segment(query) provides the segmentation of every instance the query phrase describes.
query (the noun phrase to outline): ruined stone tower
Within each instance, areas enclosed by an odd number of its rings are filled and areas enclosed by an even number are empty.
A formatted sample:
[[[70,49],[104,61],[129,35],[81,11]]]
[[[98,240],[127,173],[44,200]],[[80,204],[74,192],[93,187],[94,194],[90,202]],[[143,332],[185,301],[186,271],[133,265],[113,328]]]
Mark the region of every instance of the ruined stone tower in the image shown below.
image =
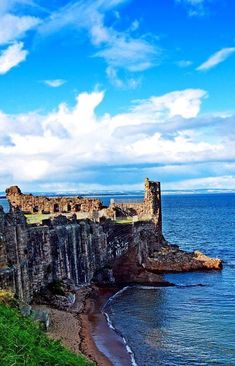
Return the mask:
[[[145,192],[144,201],[145,209],[154,220],[156,222],[160,225],[160,228],[162,226],[161,207],[161,195],[160,182],[150,181],[147,177],[145,180]]]

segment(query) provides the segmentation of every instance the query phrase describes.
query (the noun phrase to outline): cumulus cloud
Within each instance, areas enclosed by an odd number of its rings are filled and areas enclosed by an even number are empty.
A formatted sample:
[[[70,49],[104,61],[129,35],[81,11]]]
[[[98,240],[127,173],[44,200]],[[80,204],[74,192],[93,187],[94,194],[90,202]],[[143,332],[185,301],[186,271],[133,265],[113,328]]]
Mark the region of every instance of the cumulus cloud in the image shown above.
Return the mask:
[[[23,42],[19,42],[10,46],[6,49],[1,52],[0,55],[0,74],[4,74],[6,73],[13,68],[26,59],[28,52],[28,51],[24,49],[24,45]]]
[[[44,83],[49,86],[53,88],[57,88],[65,84],[66,82],[66,80],[62,79],[54,79],[50,80],[44,80]]]
[[[208,60],[201,64],[196,70],[199,71],[206,71],[212,68],[213,68],[224,61],[234,53],[235,53],[235,47],[232,47],[228,48],[224,48],[215,53],[211,56],[210,56]]]
[[[207,95],[205,91],[196,89],[187,89],[180,91],[176,91],[160,96],[156,96],[143,100],[135,101],[128,112],[114,115],[106,114],[98,117],[95,111],[104,98],[104,92],[81,93],[77,96],[75,105],[71,107],[64,103],[60,104],[56,110],[44,115],[36,113],[21,115],[7,115],[2,112],[0,116],[1,121],[0,160],[1,186],[14,183],[32,185],[36,183],[40,188],[47,187],[73,187],[78,181],[83,182],[92,177],[94,181],[102,172],[113,175],[112,181],[118,185],[118,176],[123,177],[123,168],[130,169],[134,168],[140,175],[140,167],[151,165],[162,167],[172,165],[184,167],[188,172],[187,165],[235,159],[233,152],[233,139],[229,140],[219,129],[218,124],[227,123],[227,119],[223,118],[216,124],[214,118],[208,118],[207,122],[201,123],[199,115],[201,102]],[[209,123],[211,127],[210,134],[206,132]],[[202,128],[193,128],[198,124]]]

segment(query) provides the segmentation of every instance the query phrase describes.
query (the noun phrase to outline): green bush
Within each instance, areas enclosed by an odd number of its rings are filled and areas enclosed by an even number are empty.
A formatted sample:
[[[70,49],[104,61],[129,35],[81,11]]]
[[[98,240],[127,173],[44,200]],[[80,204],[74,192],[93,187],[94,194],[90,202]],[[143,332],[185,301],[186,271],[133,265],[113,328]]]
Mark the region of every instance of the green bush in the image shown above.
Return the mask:
[[[0,303],[0,362],[1,366],[72,366],[93,366],[95,365],[82,356],[74,354],[62,346],[60,342],[49,339],[37,325],[29,318],[25,318],[15,309]]]

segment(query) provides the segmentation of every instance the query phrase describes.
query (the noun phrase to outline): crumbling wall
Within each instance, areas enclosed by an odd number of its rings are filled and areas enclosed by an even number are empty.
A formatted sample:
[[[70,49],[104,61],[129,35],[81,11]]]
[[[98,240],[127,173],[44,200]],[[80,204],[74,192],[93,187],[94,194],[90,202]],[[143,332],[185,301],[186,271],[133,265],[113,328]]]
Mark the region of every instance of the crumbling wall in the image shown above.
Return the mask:
[[[121,202],[116,201],[110,204],[108,208],[104,208],[101,201],[95,198],[75,197],[55,197],[35,196],[31,194],[23,194],[18,186],[13,186],[7,189],[6,192],[10,205],[12,209],[19,209],[26,213],[32,214],[37,213],[47,214],[74,213],[79,212],[82,217],[82,213],[87,214],[86,217],[97,219],[103,216],[107,218],[115,219],[119,217],[132,217],[137,216],[137,220],[149,220],[154,219],[155,222],[161,224],[161,201],[160,182],[150,181],[147,177],[145,180],[145,194],[143,202]]]
[[[158,225],[162,226],[161,207],[161,197],[160,182],[150,181],[147,177],[145,180],[145,193],[143,202],[118,202],[118,200],[111,203],[106,212],[106,216],[110,217],[115,219],[119,217],[132,217],[137,216],[137,220],[154,220]]]
[[[23,194],[18,186],[12,186],[6,190],[6,194],[10,204],[13,209],[19,209],[28,214],[39,213],[45,214],[64,213],[87,212],[99,211],[102,207],[102,204],[100,200],[94,198],[76,197],[57,197],[35,196],[31,194]]]

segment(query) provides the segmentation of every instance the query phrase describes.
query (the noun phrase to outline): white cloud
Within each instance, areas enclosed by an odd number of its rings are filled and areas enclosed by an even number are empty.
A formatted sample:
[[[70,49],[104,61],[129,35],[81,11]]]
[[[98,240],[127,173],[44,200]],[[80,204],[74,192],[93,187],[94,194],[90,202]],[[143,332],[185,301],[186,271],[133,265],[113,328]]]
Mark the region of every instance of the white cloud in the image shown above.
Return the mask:
[[[66,80],[62,79],[54,79],[50,80],[44,80],[44,83],[49,86],[55,88],[57,88],[65,84],[66,82]]]
[[[117,69],[110,66],[111,67],[107,67],[106,72],[109,79],[112,84],[116,87],[122,89],[136,89],[141,83],[141,79],[139,78],[128,78],[124,79],[119,77],[118,74]]]
[[[132,72],[138,72],[143,71],[153,66],[156,61],[155,58],[159,53],[154,46],[149,43],[143,39],[134,39],[130,37],[124,37],[114,36],[103,50],[96,52],[95,56],[101,57],[105,59],[108,65],[114,67],[118,67],[124,68]]]
[[[224,61],[235,52],[235,47],[232,47],[228,48],[224,48],[220,50],[211,56],[210,56],[208,60],[201,64],[196,70],[199,71],[206,71],[216,66]]]
[[[160,120],[165,121],[166,117],[171,118],[175,116],[181,116],[184,118],[192,118],[197,116],[199,112],[202,99],[206,97],[207,95],[206,91],[199,89],[187,89],[185,90],[168,93],[160,97],[152,97],[147,100],[142,101],[133,109],[138,112],[150,113],[154,118],[161,117]]]
[[[130,30],[134,32],[135,31],[139,28],[140,24],[138,20],[137,19],[135,20],[131,23]]]
[[[106,13],[114,8],[118,5],[128,0],[119,0],[113,1],[103,0],[89,1],[77,1],[74,3],[70,3],[53,14],[39,28],[39,33],[45,36],[58,31],[59,29],[70,28],[80,31],[84,29],[89,38],[91,43],[97,50],[93,56],[103,58],[107,65],[107,75],[111,70],[116,73],[119,68],[131,72],[141,72],[159,63],[161,54],[159,49],[153,41],[147,40],[145,36],[138,37],[134,37],[132,33],[140,26],[136,19],[131,25],[129,29],[122,31],[116,30],[114,27],[105,25],[105,19]]]
[[[1,16],[0,17],[0,25],[1,23],[0,32],[0,45],[4,45],[24,36],[26,32],[33,28],[34,27],[40,23],[39,19],[35,17],[29,16],[22,16],[20,17],[9,13]]]
[[[176,91],[160,96],[154,96],[148,99],[138,101],[125,113],[113,115],[106,114],[98,117],[95,112],[96,107],[101,103],[104,97],[104,92],[82,93],[77,97],[74,107],[69,107],[65,103],[59,105],[58,109],[46,115],[35,113],[12,116],[0,113],[0,136],[0,157],[1,163],[0,170],[2,189],[7,185],[12,183],[37,185],[42,188],[51,184],[60,187],[68,187],[68,181],[73,188],[77,181],[83,182],[84,175],[93,176],[96,182],[96,170],[99,176],[103,170],[105,175],[108,167],[127,167],[133,165],[137,168],[142,165],[154,164],[164,166],[179,164],[181,170],[189,171],[188,164],[230,160],[235,158],[232,132],[229,140],[215,122],[219,117],[213,118],[204,125],[200,123],[199,113],[201,101],[206,95],[206,91],[194,89],[187,89],[180,91]],[[219,122],[219,126],[224,121],[231,123],[231,116]],[[207,133],[208,123],[211,124],[210,134]],[[165,133],[162,125],[168,129]]]
[[[23,42],[19,42],[12,45],[7,48],[0,53],[0,74],[4,74],[6,73],[14,67],[25,60],[27,56],[28,52],[28,51],[23,48],[24,46]]]
[[[220,189],[222,190],[226,189],[235,191],[235,176],[231,175],[222,176],[224,175],[220,176],[211,176],[202,178],[186,179],[181,181],[173,182],[166,184],[165,185],[164,189],[176,190],[176,186],[178,190],[193,190],[197,189],[216,190]]]

